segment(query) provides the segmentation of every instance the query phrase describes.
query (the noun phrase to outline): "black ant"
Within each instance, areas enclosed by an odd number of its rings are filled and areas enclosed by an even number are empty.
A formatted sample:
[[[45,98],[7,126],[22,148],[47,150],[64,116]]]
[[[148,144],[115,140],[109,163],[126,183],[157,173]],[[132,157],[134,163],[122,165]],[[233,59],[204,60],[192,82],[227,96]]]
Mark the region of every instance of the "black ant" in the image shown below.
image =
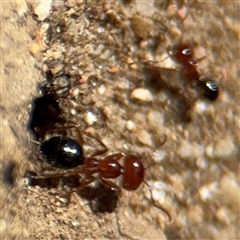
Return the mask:
[[[100,160],[95,157],[101,155],[108,151],[108,148],[98,139],[92,136],[89,136],[97,141],[101,145],[103,149],[95,152],[89,157],[84,157],[82,148],[83,140],[78,127],[74,126],[77,132],[78,137],[77,141],[64,136],[55,136],[41,143],[34,141],[33,142],[40,144],[40,153],[45,161],[50,165],[56,168],[69,169],[64,173],[51,174],[46,176],[32,176],[32,178],[38,179],[42,179],[75,175],[81,174],[84,175],[84,182],[72,192],[81,190],[85,186],[93,182],[94,180],[99,179],[105,186],[115,190],[121,188],[128,191],[134,191],[144,182],[150,191],[151,201],[153,205],[164,212],[168,217],[171,222],[171,217],[167,210],[165,210],[161,205],[154,203],[152,192],[149,185],[144,180],[145,169],[142,162],[141,158],[133,154],[123,155],[125,154],[119,153],[111,154]],[[121,174],[122,180],[119,187],[112,182],[109,182],[108,179],[117,179]],[[121,158],[123,163],[123,164],[118,163]],[[166,137],[165,138],[161,145],[165,143]],[[60,128],[63,129],[67,129],[72,127]],[[93,175],[98,174],[98,177]]]

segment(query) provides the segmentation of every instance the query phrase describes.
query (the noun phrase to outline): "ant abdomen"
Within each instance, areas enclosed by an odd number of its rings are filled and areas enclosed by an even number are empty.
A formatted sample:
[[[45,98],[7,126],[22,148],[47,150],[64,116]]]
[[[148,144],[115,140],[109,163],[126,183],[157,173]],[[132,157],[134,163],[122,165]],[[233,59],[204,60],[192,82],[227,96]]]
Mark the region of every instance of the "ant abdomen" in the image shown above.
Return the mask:
[[[72,139],[68,138],[64,136],[55,136],[51,138],[46,140],[41,144],[40,149],[40,153],[46,162],[50,165],[57,168],[63,169],[67,169],[74,168],[78,166],[83,164],[84,160],[82,147],[78,144],[78,142]]]

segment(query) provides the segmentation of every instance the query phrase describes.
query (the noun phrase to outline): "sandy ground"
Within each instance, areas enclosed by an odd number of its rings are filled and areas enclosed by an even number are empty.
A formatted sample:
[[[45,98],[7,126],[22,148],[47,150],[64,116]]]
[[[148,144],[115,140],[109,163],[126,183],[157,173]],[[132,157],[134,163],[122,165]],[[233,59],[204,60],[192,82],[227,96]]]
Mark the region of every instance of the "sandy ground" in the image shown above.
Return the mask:
[[[53,16],[50,22],[54,28],[62,18],[67,24],[71,15],[75,14],[69,28],[72,34],[56,35],[56,39],[61,38],[65,40],[63,45],[53,40],[51,45],[36,37],[42,34],[41,27],[32,17],[32,13],[25,2],[1,2],[1,171],[1,206],[0,233],[1,239],[196,239],[239,239],[239,208],[240,204],[239,185],[240,106],[239,87],[239,1],[218,1],[198,2],[190,7],[189,14],[182,25],[176,19],[176,10],[159,1],[153,6],[154,1],[145,2],[133,1],[106,2],[102,1],[88,1],[88,10],[82,11],[82,2],[66,2],[68,13],[64,7],[60,13]],[[61,58],[64,54],[64,66],[68,74],[76,71],[83,77],[79,85],[71,84],[68,98],[62,98],[66,117],[70,121],[81,123],[81,129],[87,131],[96,136],[108,146],[110,152],[132,151],[142,157],[145,167],[152,163],[146,170],[145,180],[152,186],[155,200],[162,204],[170,213],[173,219],[170,223],[164,213],[150,204],[148,188],[143,184],[136,192],[121,191],[117,194],[100,186],[90,186],[81,193],[72,195],[68,205],[64,207],[64,200],[58,194],[57,186],[49,182],[30,187],[23,174],[34,165],[31,154],[34,150],[27,127],[32,100],[39,95],[37,85],[44,81],[41,72],[44,64],[53,56],[53,52]],[[191,45],[197,58],[208,56],[197,65],[202,77],[210,76],[219,83],[219,95],[216,101],[208,103],[200,99],[193,99],[191,93],[187,94],[187,101],[183,101],[179,94],[173,94],[154,81],[148,81],[149,75],[140,64],[146,60],[154,60],[154,65],[150,65],[150,75],[160,68],[155,64],[166,56],[167,47],[178,41],[183,32],[183,41]],[[180,3],[177,17],[184,15],[184,7]],[[158,147],[165,133],[168,139],[163,146]],[[168,68],[173,63],[165,62],[160,62],[161,67]],[[147,94],[139,96],[138,89],[147,90]],[[133,67],[129,66],[130,57],[137,64]],[[68,50],[66,54],[58,50],[62,47]],[[174,71],[174,77],[181,80],[179,75]],[[186,110],[185,105],[190,106],[190,110]],[[95,116],[93,123],[90,116]],[[107,15],[107,22],[103,21]],[[151,159],[154,151],[155,157]]]

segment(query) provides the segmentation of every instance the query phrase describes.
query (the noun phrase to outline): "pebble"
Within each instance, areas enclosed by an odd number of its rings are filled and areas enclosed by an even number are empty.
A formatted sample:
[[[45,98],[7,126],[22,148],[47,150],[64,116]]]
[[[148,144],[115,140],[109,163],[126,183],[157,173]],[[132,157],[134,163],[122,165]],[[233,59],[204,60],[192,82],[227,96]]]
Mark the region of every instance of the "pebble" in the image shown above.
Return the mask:
[[[106,87],[103,85],[101,85],[97,90],[100,95],[103,95],[105,93]]]
[[[97,118],[95,114],[89,111],[89,112],[86,113],[84,117],[84,118],[87,124],[88,123],[90,125],[94,124],[93,123],[97,121]]]
[[[232,210],[236,212],[239,211],[239,201],[240,185],[239,185],[237,177],[232,174],[228,174],[230,175],[226,175],[220,179],[220,188],[217,195],[215,196],[219,199],[221,199],[221,203],[224,204],[225,204],[231,208]]]
[[[153,22],[151,20],[142,18],[143,17],[135,17],[131,19],[131,25],[134,31],[138,37],[144,40],[148,38],[152,35],[153,29]]]
[[[163,118],[163,114],[161,112],[157,111],[150,111],[147,116],[147,119],[150,126],[158,128],[158,127],[162,125],[164,120]]]
[[[35,12],[34,13],[38,16],[38,20],[42,21],[47,18],[47,17],[49,14],[51,8],[52,2],[51,0],[46,1],[44,0],[40,0],[40,2],[36,8],[32,10]]]
[[[156,162],[162,162],[165,158],[166,160],[167,152],[166,151],[162,150],[159,149],[159,150],[154,151],[152,159]]]
[[[155,8],[154,3],[155,5],[155,0],[150,0],[146,1],[140,0],[136,0],[136,10],[142,15],[147,16],[145,17],[150,17],[154,14]]]
[[[204,152],[204,147],[199,144],[193,143],[191,143],[188,141],[183,140],[181,143],[181,144],[177,150],[177,153],[182,159],[197,158],[202,156]]]
[[[35,57],[36,57],[41,50],[40,46],[36,43],[33,43],[30,48],[29,50],[31,54]]]
[[[119,67],[117,66],[113,66],[112,68],[111,66],[108,70],[108,72],[114,74],[119,72]]]
[[[130,97],[135,100],[143,101],[144,102],[148,102],[153,101],[153,97],[152,93],[148,90],[143,88],[138,88],[134,90],[133,90]]]
[[[153,143],[152,141],[152,137],[148,132],[144,130],[140,130],[138,134],[138,138],[139,142],[140,142],[145,145],[147,145],[151,147],[152,147]]]
[[[129,130],[130,131],[135,129],[135,127],[136,127],[134,122],[130,120],[129,119],[126,123],[126,127],[128,131]]]
[[[80,225],[81,224],[77,221],[73,221],[72,224],[75,228],[76,227]]]
[[[211,158],[228,158],[229,156],[234,154],[236,150],[233,140],[231,137],[227,136],[226,138],[220,139],[214,143],[207,146],[205,150],[206,155]]]
[[[203,201],[207,201],[208,199],[212,199],[217,192],[219,188],[219,184],[216,182],[212,182],[212,183],[204,185],[204,186],[200,188],[199,192],[200,196]]]

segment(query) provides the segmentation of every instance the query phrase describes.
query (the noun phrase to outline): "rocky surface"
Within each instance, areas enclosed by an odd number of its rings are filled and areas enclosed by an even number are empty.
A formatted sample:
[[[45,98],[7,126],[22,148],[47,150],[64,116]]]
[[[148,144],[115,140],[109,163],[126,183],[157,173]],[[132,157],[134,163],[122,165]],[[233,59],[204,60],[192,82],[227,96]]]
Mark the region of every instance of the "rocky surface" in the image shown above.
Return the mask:
[[[52,1],[53,8],[49,13],[49,21],[37,23],[32,17],[34,13],[41,22],[45,17],[40,6],[22,2],[2,3],[1,28],[1,129],[1,162],[2,176],[0,234],[2,239],[218,239],[239,239],[239,130],[240,126],[239,93],[239,3],[235,2],[215,2],[200,2],[176,4],[167,4],[156,1],[118,1],[114,2],[102,1],[79,1]],[[26,130],[32,101],[34,97],[39,96],[38,84],[46,81],[44,73],[50,70],[53,75],[53,83],[67,122],[79,124],[81,129],[97,137],[106,144],[110,152],[132,152],[142,157],[146,172],[145,180],[151,186],[155,201],[161,203],[171,214],[172,222],[158,209],[151,204],[148,188],[144,185],[135,192],[122,191],[117,194],[94,185],[86,189],[80,194],[72,194],[69,205],[65,206],[65,199],[58,193],[59,186],[49,185],[28,186],[23,177],[27,169],[36,169],[32,156],[35,146],[30,141],[31,136]],[[201,98],[195,89],[184,88],[186,81],[179,73],[179,67],[168,55],[168,48],[180,40],[192,47],[196,59],[207,57],[197,65],[200,76],[213,78],[219,85],[219,95],[216,101],[210,102]],[[86,154],[98,147],[96,143],[86,142]],[[166,134],[167,138],[166,144],[160,146]]]

